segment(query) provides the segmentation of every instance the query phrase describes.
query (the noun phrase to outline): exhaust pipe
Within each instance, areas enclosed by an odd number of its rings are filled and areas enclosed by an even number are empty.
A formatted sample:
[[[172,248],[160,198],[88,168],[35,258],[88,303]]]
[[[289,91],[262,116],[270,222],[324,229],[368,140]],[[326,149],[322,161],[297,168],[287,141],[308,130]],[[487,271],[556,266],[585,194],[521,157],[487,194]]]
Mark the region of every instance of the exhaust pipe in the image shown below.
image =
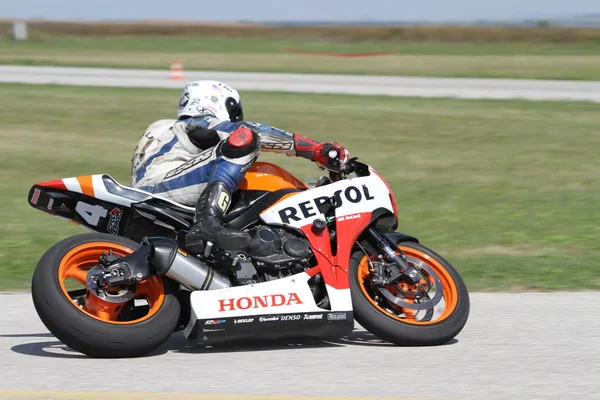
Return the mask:
[[[158,275],[165,275],[191,290],[216,290],[231,287],[232,285],[229,279],[217,272],[208,265],[180,250],[176,241],[169,239],[162,239],[152,240],[149,260],[155,268]]]

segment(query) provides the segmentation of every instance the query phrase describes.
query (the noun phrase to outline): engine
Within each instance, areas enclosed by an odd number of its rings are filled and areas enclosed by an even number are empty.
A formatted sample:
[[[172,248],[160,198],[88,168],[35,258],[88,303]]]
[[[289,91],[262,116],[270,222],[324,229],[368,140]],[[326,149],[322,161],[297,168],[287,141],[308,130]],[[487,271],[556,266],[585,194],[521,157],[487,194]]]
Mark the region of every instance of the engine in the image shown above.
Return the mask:
[[[249,253],[254,265],[259,269],[297,269],[293,267],[308,268],[309,259],[312,255],[309,242],[305,239],[282,228],[277,228],[261,226],[251,231],[250,230],[251,238],[250,249]]]
[[[279,279],[288,275],[301,272],[311,267],[311,259],[313,255],[310,244],[304,237],[282,228],[261,226],[250,231],[251,237],[251,242],[249,251],[252,265],[256,267],[259,281],[266,281]],[[317,305],[324,308],[329,307],[329,300],[324,283],[319,273],[308,281]],[[236,276],[241,284],[247,278],[238,272]]]
[[[310,267],[313,254],[308,241],[300,235],[282,228],[264,226],[260,226],[247,231],[251,236],[250,246],[245,251],[232,253],[218,248],[212,252],[213,261],[209,263],[213,268],[221,273],[226,273],[227,270],[231,271],[231,277],[234,284],[242,285],[279,279],[292,274],[302,272]]]
[[[229,269],[233,266],[231,278],[234,285],[243,285],[280,279],[292,274],[299,273],[311,267],[313,255],[309,242],[302,236],[292,231],[277,227],[260,226],[247,231],[251,236],[250,247],[245,251],[232,254],[218,250],[213,253],[217,262],[225,268]],[[321,275],[317,274],[308,281],[314,297],[319,307],[328,307],[328,298],[326,289]],[[234,256],[233,261],[230,256]]]

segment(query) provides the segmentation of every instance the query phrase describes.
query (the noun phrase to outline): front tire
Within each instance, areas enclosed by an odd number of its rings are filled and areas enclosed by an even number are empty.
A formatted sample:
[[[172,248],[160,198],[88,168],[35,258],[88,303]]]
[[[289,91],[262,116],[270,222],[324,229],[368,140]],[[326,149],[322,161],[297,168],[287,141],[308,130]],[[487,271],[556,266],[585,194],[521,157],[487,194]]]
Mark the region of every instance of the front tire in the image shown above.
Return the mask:
[[[92,357],[105,358],[121,358],[142,356],[154,350],[164,343],[176,328],[180,313],[180,306],[177,296],[177,288],[172,281],[158,277],[152,277],[135,285],[134,298],[120,304],[99,299],[86,288],[76,291],[68,290],[69,278],[86,286],[87,270],[97,264],[101,254],[110,250],[119,255],[124,256],[133,252],[141,246],[137,243],[122,237],[98,233],[77,235],[63,240],[50,248],[41,258],[36,267],[32,280],[32,295],[35,308],[41,320],[53,335],[70,348]],[[138,308],[134,307],[135,299],[147,301],[147,307]]]
[[[450,263],[432,250],[422,245],[412,242],[402,242],[397,245],[404,251],[408,259],[418,262],[423,262],[437,274],[442,275],[443,290],[445,307],[436,320],[418,320],[409,312],[402,314],[388,306],[369,288],[368,283],[369,276],[365,276],[365,263],[369,264],[367,258],[374,255],[367,255],[361,250],[354,252],[351,257],[350,266],[350,278],[352,302],[356,320],[369,331],[380,338],[397,345],[414,346],[438,345],[446,343],[457,335],[463,328],[467,321],[470,309],[470,301],[467,287],[458,273]]]

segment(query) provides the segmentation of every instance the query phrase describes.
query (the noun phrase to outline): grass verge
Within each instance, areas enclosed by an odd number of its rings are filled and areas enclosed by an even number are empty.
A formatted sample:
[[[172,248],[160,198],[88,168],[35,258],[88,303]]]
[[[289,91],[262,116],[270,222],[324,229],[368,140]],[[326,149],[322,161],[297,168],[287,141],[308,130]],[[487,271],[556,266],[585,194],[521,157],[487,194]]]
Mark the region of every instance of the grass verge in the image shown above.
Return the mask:
[[[365,41],[343,41],[325,38],[293,39],[261,37],[175,36],[110,36],[104,37],[45,36],[22,42],[17,42],[0,37],[0,64],[87,66],[133,68],[167,69],[172,61],[181,61],[185,69],[236,71],[318,73],[464,77],[600,80],[600,42],[562,43],[525,43],[429,42],[369,40]],[[288,48],[317,53],[347,53],[396,52],[393,54],[371,57],[344,58],[288,52]]]
[[[600,165],[597,161],[597,150],[600,146],[600,115],[595,104],[578,103],[509,101],[481,101],[267,93],[243,92],[246,118],[270,124],[322,140],[336,140],[348,146],[352,154],[374,166],[388,180],[396,194],[401,218],[400,230],[414,235],[449,259],[465,277],[471,291],[600,289],[598,238],[600,234]],[[0,167],[2,174],[0,197],[0,289],[27,289],[35,263],[47,248],[62,238],[82,232],[79,228],[28,207],[26,196],[32,183],[56,178],[105,172],[127,183],[132,151],[141,132],[155,119],[173,117],[180,90],[94,88],[16,85],[0,85]],[[302,179],[319,176],[312,162],[264,153],[260,159],[278,162]]]

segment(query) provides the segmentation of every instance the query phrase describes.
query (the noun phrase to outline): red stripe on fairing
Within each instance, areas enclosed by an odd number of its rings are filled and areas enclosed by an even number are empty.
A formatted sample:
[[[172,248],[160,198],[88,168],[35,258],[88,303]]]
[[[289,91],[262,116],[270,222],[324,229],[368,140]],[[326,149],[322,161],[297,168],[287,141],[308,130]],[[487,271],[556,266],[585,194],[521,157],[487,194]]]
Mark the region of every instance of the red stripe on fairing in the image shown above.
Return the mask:
[[[52,188],[57,189],[67,190],[67,189],[63,181],[59,179],[60,180],[56,180],[38,183],[36,185],[44,187]]]
[[[368,211],[351,214],[345,217],[360,214],[360,217],[342,221],[336,221],[337,240],[338,250],[337,248],[336,262],[341,269],[347,274],[349,270],[350,262],[350,258],[357,239],[371,223],[372,211]]]
[[[337,289],[348,288],[349,286],[349,281],[346,274],[341,280],[339,276],[340,271],[343,275],[343,271],[336,267],[332,254],[329,238],[329,232],[328,228],[319,234],[312,233],[312,224],[308,224],[300,228],[305,234],[309,241],[317,262],[317,267],[310,270],[312,275],[316,275],[316,270],[318,269],[322,276],[325,283]]]
[[[360,214],[360,218],[351,219],[346,221],[336,222],[337,251],[336,256],[333,256],[329,237],[329,229],[327,228],[319,234],[312,233],[312,224],[306,225],[300,228],[305,234],[310,243],[318,265],[310,270],[306,271],[311,276],[321,273],[326,284],[336,289],[348,289],[350,285],[348,273],[351,252],[358,237],[370,223],[372,212],[360,212],[352,215]]]

